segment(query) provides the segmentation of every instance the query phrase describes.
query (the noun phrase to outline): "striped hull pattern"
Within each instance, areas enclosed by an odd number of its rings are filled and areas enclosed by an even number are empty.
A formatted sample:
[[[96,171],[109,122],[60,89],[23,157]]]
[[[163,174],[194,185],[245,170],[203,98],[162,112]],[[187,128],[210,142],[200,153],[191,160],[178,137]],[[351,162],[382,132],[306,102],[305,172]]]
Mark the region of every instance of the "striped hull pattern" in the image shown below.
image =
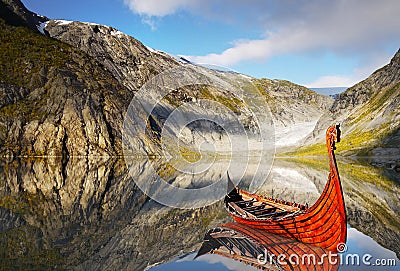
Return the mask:
[[[198,256],[208,253],[211,254],[217,254],[263,270],[282,270],[303,271],[307,270],[324,271],[334,271],[338,270],[340,261],[339,255],[320,247],[304,243],[278,235],[237,223],[226,223],[208,231],[205,237],[202,248],[200,250]]]
[[[330,171],[328,180],[322,193],[314,205],[309,208],[303,208],[296,214],[289,216],[279,218],[258,218],[255,216],[247,216],[242,213],[234,212],[228,207],[228,203],[226,199],[227,210],[236,222],[247,225],[254,228],[263,230],[300,241],[307,244],[312,244],[331,251],[337,251],[337,246],[342,243],[346,242],[347,229],[346,228],[346,214],[342,190],[334,153],[335,145],[335,141],[338,140],[338,127],[332,126],[328,128],[326,137],[330,167]],[[238,190],[240,195],[247,198],[252,198],[256,201],[262,201],[273,205],[273,201],[261,197],[242,190]],[[293,206],[294,204],[285,202],[287,206]]]

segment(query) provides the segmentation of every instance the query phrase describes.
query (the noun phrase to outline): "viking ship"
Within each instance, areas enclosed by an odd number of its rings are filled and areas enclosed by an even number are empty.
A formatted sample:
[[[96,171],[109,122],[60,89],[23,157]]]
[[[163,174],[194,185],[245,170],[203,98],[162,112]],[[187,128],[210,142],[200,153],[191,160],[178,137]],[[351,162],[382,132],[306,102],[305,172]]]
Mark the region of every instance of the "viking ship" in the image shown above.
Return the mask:
[[[296,240],[274,234],[261,230],[252,228],[243,224],[233,223],[225,223],[209,230],[205,235],[203,243],[196,256],[196,258],[206,254],[213,254],[222,256],[257,268],[262,270],[277,271],[287,270],[296,271],[304,270],[323,271],[336,271],[339,267],[340,259],[338,254],[316,246],[302,243]]]
[[[234,187],[228,175],[228,192],[225,198],[225,206],[231,217],[237,222],[243,224],[272,233],[295,239],[307,244],[313,244],[331,251],[338,251],[338,245],[346,242],[346,216],[343,196],[335,155],[335,142],[340,142],[340,133],[339,124],[328,128],[326,134],[326,143],[328,154],[330,170],[327,182],[318,200],[311,207],[301,204],[260,196],[238,188]]]

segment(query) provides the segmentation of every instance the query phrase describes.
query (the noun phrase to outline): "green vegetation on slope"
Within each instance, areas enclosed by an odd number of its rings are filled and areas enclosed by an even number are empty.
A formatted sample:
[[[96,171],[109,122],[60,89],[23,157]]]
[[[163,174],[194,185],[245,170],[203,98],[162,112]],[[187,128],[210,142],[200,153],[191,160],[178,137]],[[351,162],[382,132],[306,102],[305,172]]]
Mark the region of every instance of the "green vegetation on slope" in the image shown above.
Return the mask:
[[[25,225],[20,227],[4,231],[0,233],[0,270],[65,270],[61,267],[63,263],[63,259],[59,252],[51,248],[47,248],[43,243],[36,241],[41,237],[41,232],[37,229],[29,225]]]
[[[356,154],[360,156],[368,156],[371,149],[375,148],[380,146],[382,140],[389,135],[394,132],[388,129],[387,130],[387,125],[382,125],[381,127],[365,131],[361,130],[355,130],[345,136],[341,139],[340,146],[337,151],[338,154],[346,155],[347,154]],[[326,143],[318,143],[316,144],[300,148],[294,151],[282,154],[282,156],[315,156],[326,155],[327,151]]]
[[[29,88],[41,87],[42,80],[38,74],[42,68],[50,66],[57,67],[63,67],[69,58],[70,50],[70,46],[53,39],[47,38],[24,27],[13,27],[8,25],[0,17],[0,39],[1,43],[0,50],[0,59],[1,63],[0,74],[1,81]]]
[[[399,96],[400,83],[398,83],[386,90],[383,90],[378,92],[361,108],[359,112],[356,112],[359,114],[350,115],[349,118],[349,124],[356,124],[362,121],[367,118],[369,121],[373,118],[371,115],[374,112],[376,112],[384,106],[384,104],[392,98],[397,98],[394,96]],[[368,119],[369,116],[370,119]]]
[[[200,99],[204,99],[214,101],[219,103],[223,105],[232,111],[237,114],[245,107],[243,102],[232,94],[228,93],[223,93],[219,90],[211,86],[203,85],[194,85],[190,86],[187,86],[193,94],[189,94],[189,90],[182,88],[169,92],[164,98],[168,103],[176,107],[180,106],[187,102],[192,101],[194,97],[196,100]]]

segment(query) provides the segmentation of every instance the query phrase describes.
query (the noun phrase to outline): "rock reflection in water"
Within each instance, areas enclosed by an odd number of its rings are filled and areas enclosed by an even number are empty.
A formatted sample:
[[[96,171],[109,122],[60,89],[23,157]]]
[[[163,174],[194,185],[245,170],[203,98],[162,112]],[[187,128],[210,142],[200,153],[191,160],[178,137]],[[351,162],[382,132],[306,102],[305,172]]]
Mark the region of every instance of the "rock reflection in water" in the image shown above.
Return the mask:
[[[67,161],[54,159],[5,162],[0,164],[0,268],[8,270],[16,267],[36,269],[115,270],[143,270],[148,266],[161,262],[165,262],[185,252],[197,250],[200,246],[207,229],[229,221],[223,206],[220,202],[204,208],[185,210],[167,208],[151,200],[142,193],[129,175],[123,160],[113,159],[99,159],[95,160],[71,158]],[[390,180],[382,170],[356,161],[344,162],[338,158],[349,224],[399,255],[400,251],[400,187],[397,181]],[[328,168],[326,161],[308,159],[276,159],[270,175],[258,192],[282,199],[311,204],[319,197],[327,179]],[[146,179],[145,172],[150,165],[143,161],[136,159],[137,177]],[[225,173],[214,170],[202,176],[206,186],[207,180]],[[251,179],[251,169],[243,182],[238,185],[245,187]],[[175,171],[177,181],[184,185],[187,181]]]
[[[262,157],[233,156],[236,158],[223,157],[217,160],[211,161],[206,160],[190,163],[178,160],[154,159],[139,161],[129,157],[126,161],[129,168],[129,173],[141,189],[147,195],[158,202],[168,206],[193,209],[207,206],[223,199],[226,194],[227,186],[227,173],[228,171],[233,180],[239,182],[243,185],[257,188],[268,176],[269,168],[262,169],[259,165]]]
[[[101,270],[143,270],[146,266],[169,259],[185,250],[192,249],[201,242],[203,235],[212,220],[220,221],[224,216],[222,205],[217,205],[195,210],[181,210],[164,207],[150,200],[136,187],[135,183],[129,176],[123,160],[109,159],[88,160],[84,159],[72,159],[65,163],[55,160],[34,160],[1,164],[0,177],[0,219],[1,223],[0,242],[0,269],[9,270],[16,268],[25,269],[52,269]]]

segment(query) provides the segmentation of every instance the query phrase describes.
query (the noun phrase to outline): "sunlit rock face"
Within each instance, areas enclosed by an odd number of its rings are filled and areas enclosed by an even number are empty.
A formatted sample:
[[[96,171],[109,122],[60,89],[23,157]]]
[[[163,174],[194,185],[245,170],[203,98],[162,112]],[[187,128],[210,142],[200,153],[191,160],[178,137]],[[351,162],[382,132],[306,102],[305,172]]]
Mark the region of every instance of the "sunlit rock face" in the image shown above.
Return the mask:
[[[349,142],[345,152],[347,154],[357,154],[363,156],[380,156],[385,157],[390,156],[399,158],[399,154],[398,150],[400,118],[400,49],[392,59],[390,63],[374,72],[372,75],[341,93],[330,108],[330,112],[324,115],[318,122],[312,134],[308,139],[307,144],[317,141],[323,135],[326,125],[336,122],[341,123],[342,127],[344,141]]]
[[[177,60],[164,53],[153,50],[145,46],[139,41],[111,27],[97,24],[76,22],[57,20],[50,20],[45,28],[49,36],[78,48],[91,56],[104,66],[114,77],[131,91],[137,90],[141,87],[152,77],[167,69],[171,68],[179,64]]]

